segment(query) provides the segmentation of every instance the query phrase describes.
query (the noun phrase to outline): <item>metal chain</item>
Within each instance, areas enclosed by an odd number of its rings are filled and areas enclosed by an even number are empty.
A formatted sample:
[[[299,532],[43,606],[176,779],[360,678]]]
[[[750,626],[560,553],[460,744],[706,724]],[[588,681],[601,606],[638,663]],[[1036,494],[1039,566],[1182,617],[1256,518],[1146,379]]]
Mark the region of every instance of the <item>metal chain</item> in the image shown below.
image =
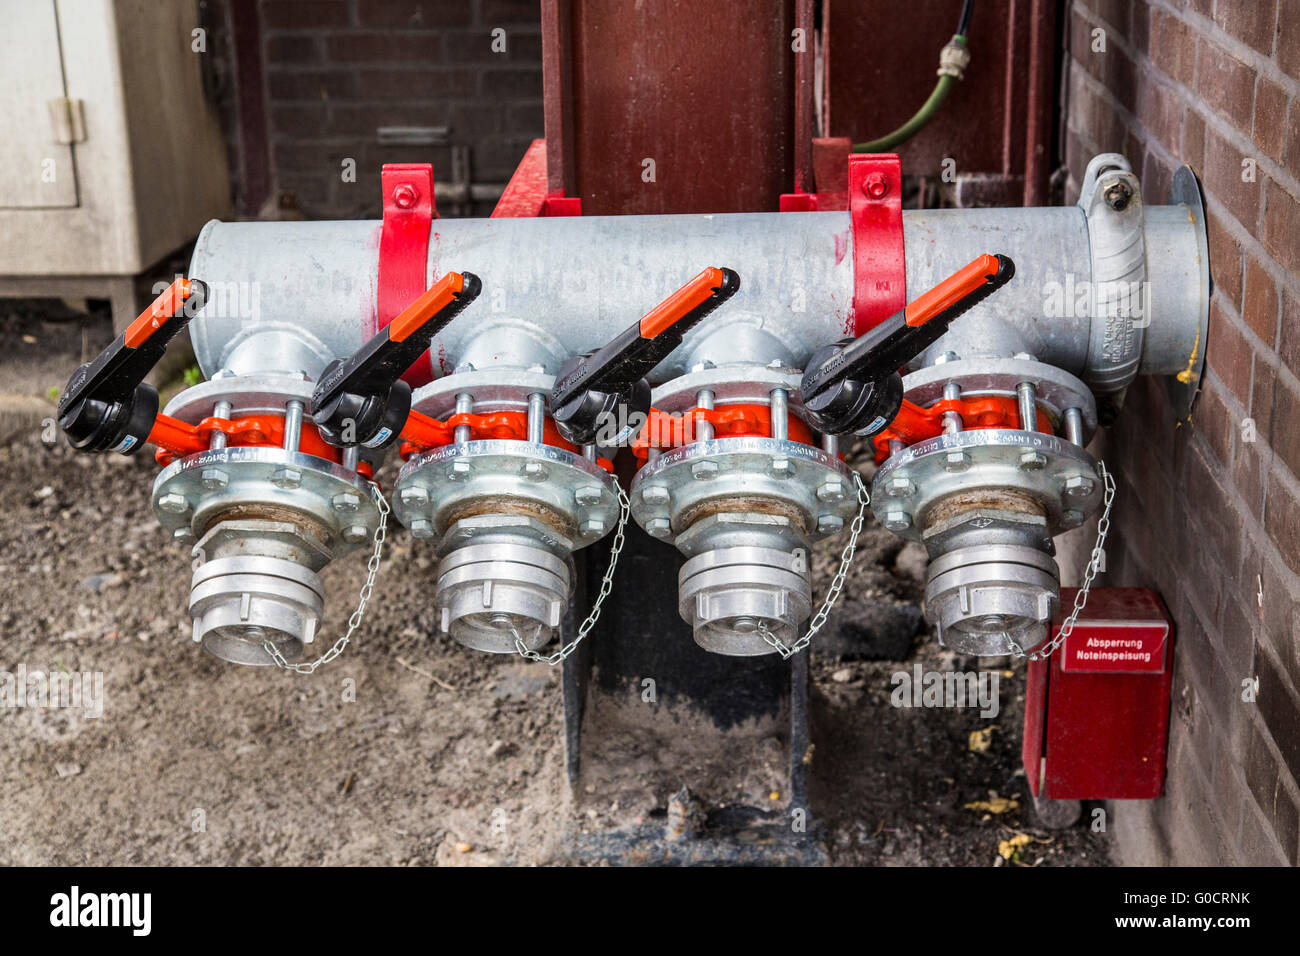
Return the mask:
[[[826,621],[842,593],[848,571],[855,555],[857,542],[865,521],[866,510],[870,503],[870,496],[859,474],[855,470],[854,479],[859,505],[859,509],[851,525],[849,538],[842,552],[839,568],[832,581],[823,604],[811,621],[807,632],[789,647],[767,629],[765,624],[759,623],[758,632],[769,645],[773,647],[782,658],[787,660],[807,647]]]
[[[571,654],[596,624],[604,601],[612,591],[614,575],[625,540],[625,528],[630,515],[630,501],[625,491],[619,485],[618,496],[620,512],[610,552],[609,563],[602,580],[599,592],[588,616],[580,626],[574,639],[549,656],[543,655],[528,649],[517,629],[512,628],[517,652],[524,658],[553,666],[560,663]],[[536,634],[540,634],[543,625],[539,625]]]
[[[361,624],[367,604],[371,596],[380,565],[383,547],[386,537],[387,518],[391,509],[378,484],[370,482],[371,491],[379,511],[379,519],[375,533],[372,553],[367,564],[367,575],[359,595],[359,601],[349,620],[346,632],[332,647],[316,660],[308,663],[288,663],[272,642],[266,639],[263,645],[277,667],[300,674],[310,675],[322,666],[334,660],[342,653]]]
[[[1104,509],[1098,523],[1097,536],[1083,580],[1081,588],[1076,592],[1073,608],[1056,635],[1048,644],[1029,655],[1008,636],[1007,641],[1011,656],[1036,661],[1047,660],[1072,632],[1079,616],[1087,604],[1091,585],[1099,572],[1104,558],[1104,546],[1109,530],[1111,512],[1116,490],[1115,481],[1102,462],[1098,461],[1098,466],[1104,487]]]

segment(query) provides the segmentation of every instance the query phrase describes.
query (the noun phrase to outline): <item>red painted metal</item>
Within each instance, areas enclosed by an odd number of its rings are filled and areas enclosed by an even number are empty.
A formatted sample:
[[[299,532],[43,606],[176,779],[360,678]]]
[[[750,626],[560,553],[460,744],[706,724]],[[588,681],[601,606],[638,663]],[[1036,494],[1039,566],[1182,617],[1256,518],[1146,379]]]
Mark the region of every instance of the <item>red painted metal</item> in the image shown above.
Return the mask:
[[[1073,633],[1049,660],[1029,663],[1022,758],[1032,793],[1050,799],[1152,799],[1162,794],[1165,771],[1172,671],[1173,622],[1156,592],[1141,588],[1094,588]],[[1072,608],[1077,589],[1062,589],[1061,608]],[[1053,623],[1053,637],[1059,630],[1064,612]]]
[[[434,195],[433,169],[431,164],[385,164],[382,169],[383,217],[378,260],[376,327],[369,334],[387,326],[411,301],[426,291],[431,221],[437,217]],[[427,383],[434,377],[431,359],[427,353],[418,359],[402,378],[414,387]]]
[[[548,156],[545,139],[538,139],[533,141],[517,168],[492,213],[493,218],[523,218],[557,216],[581,216],[581,200],[576,197],[569,197],[549,192],[547,165]]]
[[[859,336],[906,307],[906,290],[902,203],[901,163],[897,154],[857,154],[850,157],[848,172],[848,192],[854,263],[854,296],[852,312],[853,332]]]

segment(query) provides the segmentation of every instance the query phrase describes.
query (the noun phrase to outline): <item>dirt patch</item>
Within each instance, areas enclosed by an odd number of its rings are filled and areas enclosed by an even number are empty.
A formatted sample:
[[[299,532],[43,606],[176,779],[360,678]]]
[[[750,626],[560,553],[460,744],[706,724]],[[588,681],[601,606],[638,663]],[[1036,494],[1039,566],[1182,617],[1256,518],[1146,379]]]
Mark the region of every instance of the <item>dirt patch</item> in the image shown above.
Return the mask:
[[[187,550],[166,538],[148,505],[156,467],[150,457],[82,456],[41,440],[40,402],[54,414],[49,388],[60,388],[83,353],[90,356],[112,338],[105,317],[49,322],[47,307],[0,301],[0,394],[20,397],[34,410],[0,448],[0,570],[7,584],[0,610],[0,671],[102,672],[104,713],[96,719],[75,710],[0,708],[0,864],[464,864],[547,861],[561,832],[591,829],[600,819],[576,808],[564,778],[559,672],[545,666],[467,650],[435,634],[430,592],[435,569],[432,546],[394,533],[360,639],[340,660],[309,677],[230,665],[205,655],[191,641],[186,606],[191,568]],[[1033,835],[1019,853],[1023,863],[1105,863],[1105,839],[1080,828],[1054,834],[1029,828],[1018,758],[1022,673],[1001,680],[1001,713],[991,722],[972,711],[894,708],[889,701],[892,675],[914,664],[814,659],[813,807],[825,821],[831,860],[840,863],[994,863],[998,844],[1014,831]],[[892,536],[869,525],[848,594],[911,602],[918,597],[917,558]],[[328,602],[317,654],[341,632],[364,576],[365,555],[355,554],[324,570]],[[772,744],[761,734],[746,744],[733,789],[738,800],[761,797],[781,768]],[[680,758],[681,735],[672,741],[680,784],[697,786],[728,768]],[[651,818],[669,794],[629,786],[618,811]],[[974,668],[971,662],[949,659],[926,637],[917,657],[925,669]],[[992,792],[1021,800],[1021,808],[998,815],[964,808]],[[819,594],[839,545],[818,554]],[[971,751],[969,735],[994,724],[987,750]],[[613,746],[607,758],[661,761],[654,753],[624,754]]]

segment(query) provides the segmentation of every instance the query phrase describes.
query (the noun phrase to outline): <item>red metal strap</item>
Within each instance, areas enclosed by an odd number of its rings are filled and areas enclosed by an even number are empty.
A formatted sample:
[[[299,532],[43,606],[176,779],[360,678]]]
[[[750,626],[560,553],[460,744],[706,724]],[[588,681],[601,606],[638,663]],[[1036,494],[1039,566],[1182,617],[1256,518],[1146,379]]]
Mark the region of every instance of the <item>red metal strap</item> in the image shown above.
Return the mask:
[[[428,288],[427,273],[431,223],[437,216],[434,195],[433,169],[431,164],[386,164],[382,167],[383,219],[379,250],[376,327],[371,333],[385,327],[412,301]],[[434,377],[431,361],[427,353],[417,360],[402,378],[414,387],[428,382]]]
[[[853,317],[855,334],[859,336],[904,308],[907,303],[902,208],[901,164],[897,154],[859,154],[849,157],[849,204],[854,260],[854,288]]]
[[[546,142],[543,138],[532,142],[491,214],[491,218],[519,218],[573,216],[581,216],[581,199],[577,197],[565,197],[562,192],[548,193]]]

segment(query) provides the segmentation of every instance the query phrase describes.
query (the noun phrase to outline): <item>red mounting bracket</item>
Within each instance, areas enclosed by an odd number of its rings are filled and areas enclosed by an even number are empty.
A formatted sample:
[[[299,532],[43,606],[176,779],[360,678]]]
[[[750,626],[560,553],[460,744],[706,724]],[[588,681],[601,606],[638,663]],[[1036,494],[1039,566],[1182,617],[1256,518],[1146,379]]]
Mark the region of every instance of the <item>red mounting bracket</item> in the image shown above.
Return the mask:
[[[433,168],[431,164],[385,164],[382,168],[383,217],[378,260],[376,324],[370,335],[386,326],[413,300],[425,292],[428,286],[427,272],[431,224],[437,216],[434,194]],[[414,387],[429,382],[433,376],[431,360],[427,353],[415,362],[402,378]]]
[[[849,207],[854,263],[853,319],[855,335],[860,335],[905,308],[907,300],[902,209],[901,163],[897,154],[856,154],[849,157],[848,178]]]

